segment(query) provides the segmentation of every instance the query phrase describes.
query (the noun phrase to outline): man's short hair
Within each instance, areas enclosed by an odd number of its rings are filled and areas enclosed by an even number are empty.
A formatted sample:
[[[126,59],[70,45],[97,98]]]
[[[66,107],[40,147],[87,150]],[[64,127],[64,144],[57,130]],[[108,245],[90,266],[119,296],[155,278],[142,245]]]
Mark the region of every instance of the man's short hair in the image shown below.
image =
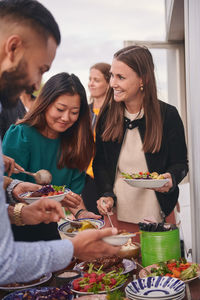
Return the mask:
[[[58,25],[53,16],[48,9],[45,8],[42,4],[35,0],[2,0],[0,3],[0,20],[6,19],[8,22],[11,21],[30,27],[45,38],[47,40],[50,34],[53,36],[58,46],[61,40],[60,31]]]

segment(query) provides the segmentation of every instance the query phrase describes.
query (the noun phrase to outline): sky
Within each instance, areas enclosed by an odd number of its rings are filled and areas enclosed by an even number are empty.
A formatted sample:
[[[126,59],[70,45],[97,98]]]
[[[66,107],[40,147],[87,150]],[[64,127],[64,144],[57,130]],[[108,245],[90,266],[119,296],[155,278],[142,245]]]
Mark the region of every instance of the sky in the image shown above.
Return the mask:
[[[49,72],[43,75],[43,83],[53,75],[60,72],[74,73],[79,77],[88,92],[87,86],[90,66],[98,62],[104,62],[111,63],[113,54],[124,46],[123,42],[126,40],[155,41],[165,41],[165,23],[164,0],[77,0],[40,0],[40,2],[48,8],[54,16],[60,28],[62,40],[57,52],[56,57]],[[157,75],[159,83],[159,89],[165,93],[164,89],[166,78],[164,63],[165,65],[165,54],[159,51],[153,50],[152,54],[159,71]]]

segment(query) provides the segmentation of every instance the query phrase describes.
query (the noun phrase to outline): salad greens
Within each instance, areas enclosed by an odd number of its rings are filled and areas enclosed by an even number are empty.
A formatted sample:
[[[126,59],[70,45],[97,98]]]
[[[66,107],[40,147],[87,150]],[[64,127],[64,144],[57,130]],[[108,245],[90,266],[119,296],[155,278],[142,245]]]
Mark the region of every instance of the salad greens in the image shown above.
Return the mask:
[[[152,267],[148,276],[166,276],[178,278],[184,281],[184,280],[188,280],[193,278],[197,276],[197,272],[199,268],[198,264],[194,263],[187,262],[186,258],[181,258],[178,260],[173,259],[165,262],[161,262],[156,265],[159,267]]]
[[[121,285],[124,284],[128,276],[128,274],[125,275],[121,273],[123,272],[118,272],[114,270],[107,273],[104,273],[102,270],[103,264],[96,272],[93,268],[92,264],[91,264],[87,273],[84,273],[83,277],[78,278],[73,281],[73,288],[78,291],[83,292],[88,292],[97,293],[101,291],[108,291]]]
[[[60,191],[64,192],[65,190],[66,185],[65,187],[65,185],[61,186],[58,186],[54,185],[52,186],[54,190],[58,192],[59,191]]]

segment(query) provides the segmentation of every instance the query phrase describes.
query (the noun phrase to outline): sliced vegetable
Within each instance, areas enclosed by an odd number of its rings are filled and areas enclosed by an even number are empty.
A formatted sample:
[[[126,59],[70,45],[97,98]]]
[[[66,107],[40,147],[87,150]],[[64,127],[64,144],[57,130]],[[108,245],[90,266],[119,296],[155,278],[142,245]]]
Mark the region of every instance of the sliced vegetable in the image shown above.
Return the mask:
[[[194,277],[196,277],[198,268],[198,264],[193,264],[185,270],[181,272],[180,277],[181,280],[186,280],[190,279]]]
[[[151,268],[150,273],[148,276],[166,276],[178,278],[182,280],[187,280],[193,278],[197,276],[197,272],[199,268],[198,264],[192,264],[186,261],[187,260],[182,258],[178,260],[170,260],[166,262],[161,262],[157,264],[158,266],[158,268]]]

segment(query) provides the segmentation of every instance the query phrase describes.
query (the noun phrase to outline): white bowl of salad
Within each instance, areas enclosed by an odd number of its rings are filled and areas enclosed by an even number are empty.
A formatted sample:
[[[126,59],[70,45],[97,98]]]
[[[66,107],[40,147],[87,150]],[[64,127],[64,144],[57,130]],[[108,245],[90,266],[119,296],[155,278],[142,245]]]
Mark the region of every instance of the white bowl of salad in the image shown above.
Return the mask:
[[[20,194],[19,197],[23,199],[27,203],[29,204],[35,201],[45,197],[48,197],[48,199],[52,199],[58,201],[58,202],[62,201],[65,197],[70,191],[70,189],[65,188],[65,186],[47,185],[46,185],[41,188],[35,191],[31,191],[26,193]]]

